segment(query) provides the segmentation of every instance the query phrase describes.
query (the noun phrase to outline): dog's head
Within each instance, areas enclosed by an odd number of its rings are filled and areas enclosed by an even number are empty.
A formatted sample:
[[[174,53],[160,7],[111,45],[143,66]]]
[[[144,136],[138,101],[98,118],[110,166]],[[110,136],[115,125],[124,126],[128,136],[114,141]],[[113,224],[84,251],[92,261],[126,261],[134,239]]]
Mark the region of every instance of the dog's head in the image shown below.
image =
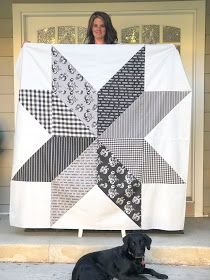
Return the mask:
[[[123,244],[124,242],[123,248],[126,252],[134,258],[137,259],[143,259],[144,257],[146,247],[149,251],[150,249],[150,248],[152,240],[149,236],[143,233],[133,233],[126,235],[123,239]]]

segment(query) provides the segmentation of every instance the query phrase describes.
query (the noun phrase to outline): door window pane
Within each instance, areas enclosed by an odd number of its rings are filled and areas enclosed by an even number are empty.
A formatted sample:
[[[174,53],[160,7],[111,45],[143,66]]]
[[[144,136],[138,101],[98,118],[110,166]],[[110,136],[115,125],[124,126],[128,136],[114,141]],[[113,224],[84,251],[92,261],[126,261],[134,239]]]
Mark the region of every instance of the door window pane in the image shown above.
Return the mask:
[[[142,43],[149,44],[155,44],[160,42],[160,26],[158,25],[143,25],[142,28]]]
[[[78,37],[78,42],[79,44],[83,44],[85,40],[87,31],[87,28],[83,27],[78,27],[78,34],[77,39]]]
[[[37,31],[37,42],[42,43],[55,43],[55,27],[48,27],[50,28],[45,28]]]
[[[59,26],[58,29],[58,43],[63,44],[74,44],[75,42],[76,36],[75,27],[73,26]]]
[[[122,43],[126,43],[135,44],[139,43],[139,27],[137,26],[133,26],[135,27],[130,27],[122,29],[121,33]]]
[[[167,43],[177,43],[181,41],[181,29],[176,27],[170,26],[163,26],[163,42],[165,43],[169,42]]]

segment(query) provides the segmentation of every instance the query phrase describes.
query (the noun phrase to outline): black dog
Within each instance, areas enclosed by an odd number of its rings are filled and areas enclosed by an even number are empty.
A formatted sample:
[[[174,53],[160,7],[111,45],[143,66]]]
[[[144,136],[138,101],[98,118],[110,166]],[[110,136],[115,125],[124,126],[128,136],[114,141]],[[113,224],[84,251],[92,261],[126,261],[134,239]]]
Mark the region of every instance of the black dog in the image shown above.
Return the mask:
[[[145,247],[150,251],[150,246],[152,241],[150,237],[145,234],[139,233],[131,233],[123,238],[124,245],[107,250],[90,253],[81,257],[74,267],[72,274],[72,280],[111,280],[114,278],[121,280],[144,280],[149,279],[142,275],[145,274],[149,274],[159,279],[167,279],[169,276],[162,274],[158,273],[152,269],[146,268],[144,261]]]

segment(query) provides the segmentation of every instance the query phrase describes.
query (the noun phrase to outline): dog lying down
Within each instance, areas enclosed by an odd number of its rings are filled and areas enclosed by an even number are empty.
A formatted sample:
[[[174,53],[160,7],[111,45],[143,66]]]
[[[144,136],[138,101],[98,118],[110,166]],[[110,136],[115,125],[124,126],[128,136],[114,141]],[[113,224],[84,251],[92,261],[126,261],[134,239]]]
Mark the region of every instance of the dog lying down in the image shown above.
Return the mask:
[[[123,239],[123,245],[121,246],[106,250],[94,252],[89,254],[85,255],[79,259],[74,268],[72,274],[72,280],[111,280],[116,278],[120,280],[144,280],[148,279],[142,274],[148,274],[154,276],[159,279],[166,279],[169,277],[167,275],[161,274],[152,269],[145,267],[144,257],[146,247],[149,251],[152,240],[148,235],[141,233],[132,233],[127,235]]]

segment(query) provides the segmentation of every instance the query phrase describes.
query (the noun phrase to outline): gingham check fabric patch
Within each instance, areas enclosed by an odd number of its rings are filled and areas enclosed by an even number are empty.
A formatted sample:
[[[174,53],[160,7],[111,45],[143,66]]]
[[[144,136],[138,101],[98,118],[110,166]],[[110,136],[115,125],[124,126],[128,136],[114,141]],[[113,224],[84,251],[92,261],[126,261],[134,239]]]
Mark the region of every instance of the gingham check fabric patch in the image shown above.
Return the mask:
[[[143,149],[144,153],[143,152],[142,166],[139,167],[142,169],[142,182],[145,183],[151,183],[155,184],[159,183],[166,184],[186,184],[183,180],[177,173],[154,149],[147,141],[143,140],[143,145],[144,145]]]
[[[80,121],[78,117],[63,103],[57,95],[53,94],[52,95],[52,131],[53,135],[67,136],[86,137],[94,137],[94,136],[91,132],[85,125],[82,121]]]
[[[143,141],[142,139],[120,138],[116,139],[108,138],[99,139],[113,154],[129,171],[133,173],[133,175],[139,180],[143,179],[142,178],[142,169],[139,167],[142,165],[143,145]]]
[[[184,182],[183,180],[167,162],[157,153],[151,145],[143,139],[127,139],[123,138],[119,139],[112,139],[104,138],[100,140],[126,168],[142,183],[151,183],[174,184],[183,184]]]
[[[51,120],[52,116],[51,101],[51,95],[52,97],[51,91],[45,90],[35,90],[21,89],[19,93],[19,100],[20,102],[33,117],[50,133],[51,133]]]

